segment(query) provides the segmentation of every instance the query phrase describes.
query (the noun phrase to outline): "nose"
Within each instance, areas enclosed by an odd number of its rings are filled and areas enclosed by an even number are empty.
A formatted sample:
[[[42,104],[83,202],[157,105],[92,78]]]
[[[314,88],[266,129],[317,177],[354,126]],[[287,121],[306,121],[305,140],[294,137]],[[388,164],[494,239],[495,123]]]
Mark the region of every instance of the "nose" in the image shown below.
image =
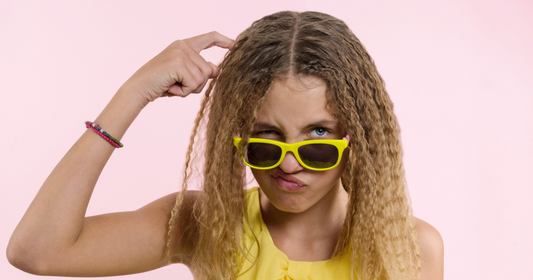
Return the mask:
[[[304,167],[300,165],[300,164],[292,152],[287,152],[283,160],[278,167],[284,172],[288,174],[295,173],[300,171],[304,169]]]

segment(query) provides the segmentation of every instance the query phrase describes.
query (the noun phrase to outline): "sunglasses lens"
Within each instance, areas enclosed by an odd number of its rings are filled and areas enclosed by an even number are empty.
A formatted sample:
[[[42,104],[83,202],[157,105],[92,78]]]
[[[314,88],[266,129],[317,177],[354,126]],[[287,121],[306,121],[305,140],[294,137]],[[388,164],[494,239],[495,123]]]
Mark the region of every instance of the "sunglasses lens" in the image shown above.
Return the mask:
[[[298,150],[298,152],[302,161],[307,165],[314,168],[327,168],[331,167],[335,165],[339,157],[338,150],[335,146],[328,144],[308,144],[301,146]]]
[[[282,149],[275,145],[264,143],[249,143],[246,158],[245,158],[248,163],[254,166],[261,167],[267,167],[272,166],[278,162],[280,158],[282,153]]]

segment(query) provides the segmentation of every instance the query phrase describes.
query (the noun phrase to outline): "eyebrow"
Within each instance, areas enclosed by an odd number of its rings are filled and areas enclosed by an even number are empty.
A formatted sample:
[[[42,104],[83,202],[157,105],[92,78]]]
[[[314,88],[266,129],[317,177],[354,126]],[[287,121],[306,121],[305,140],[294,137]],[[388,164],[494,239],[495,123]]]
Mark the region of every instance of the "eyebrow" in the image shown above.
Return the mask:
[[[277,126],[262,122],[258,122],[254,124],[254,129],[257,130],[278,130],[279,128]]]
[[[324,127],[333,128],[337,126],[338,124],[338,122],[336,121],[325,120],[321,120],[307,125],[306,127],[305,125],[305,129],[309,129],[315,127]]]

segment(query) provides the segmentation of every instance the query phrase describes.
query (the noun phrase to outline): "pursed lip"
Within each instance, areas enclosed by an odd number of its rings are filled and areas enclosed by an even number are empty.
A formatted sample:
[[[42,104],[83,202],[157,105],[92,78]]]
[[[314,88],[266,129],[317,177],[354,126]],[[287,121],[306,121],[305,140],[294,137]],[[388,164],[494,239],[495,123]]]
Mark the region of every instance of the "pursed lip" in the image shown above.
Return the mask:
[[[305,183],[296,177],[292,175],[287,174],[284,172],[278,169],[273,169],[270,173],[271,176],[275,178],[277,177],[281,177],[283,179],[287,181],[296,183],[299,187],[303,187],[306,186],[306,183]]]

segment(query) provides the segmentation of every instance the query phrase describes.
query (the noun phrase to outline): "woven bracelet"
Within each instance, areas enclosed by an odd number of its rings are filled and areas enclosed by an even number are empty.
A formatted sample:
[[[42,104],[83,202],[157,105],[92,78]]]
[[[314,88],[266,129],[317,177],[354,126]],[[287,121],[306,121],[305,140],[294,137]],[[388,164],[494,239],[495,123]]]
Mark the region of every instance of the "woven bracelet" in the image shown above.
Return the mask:
[[[102,129],[98,124],[95,124],[89,121],[85,122],[87,128],[90,128],[108,142],[116,148],[120,148],[123,147],[123,144],[115,138]]]

